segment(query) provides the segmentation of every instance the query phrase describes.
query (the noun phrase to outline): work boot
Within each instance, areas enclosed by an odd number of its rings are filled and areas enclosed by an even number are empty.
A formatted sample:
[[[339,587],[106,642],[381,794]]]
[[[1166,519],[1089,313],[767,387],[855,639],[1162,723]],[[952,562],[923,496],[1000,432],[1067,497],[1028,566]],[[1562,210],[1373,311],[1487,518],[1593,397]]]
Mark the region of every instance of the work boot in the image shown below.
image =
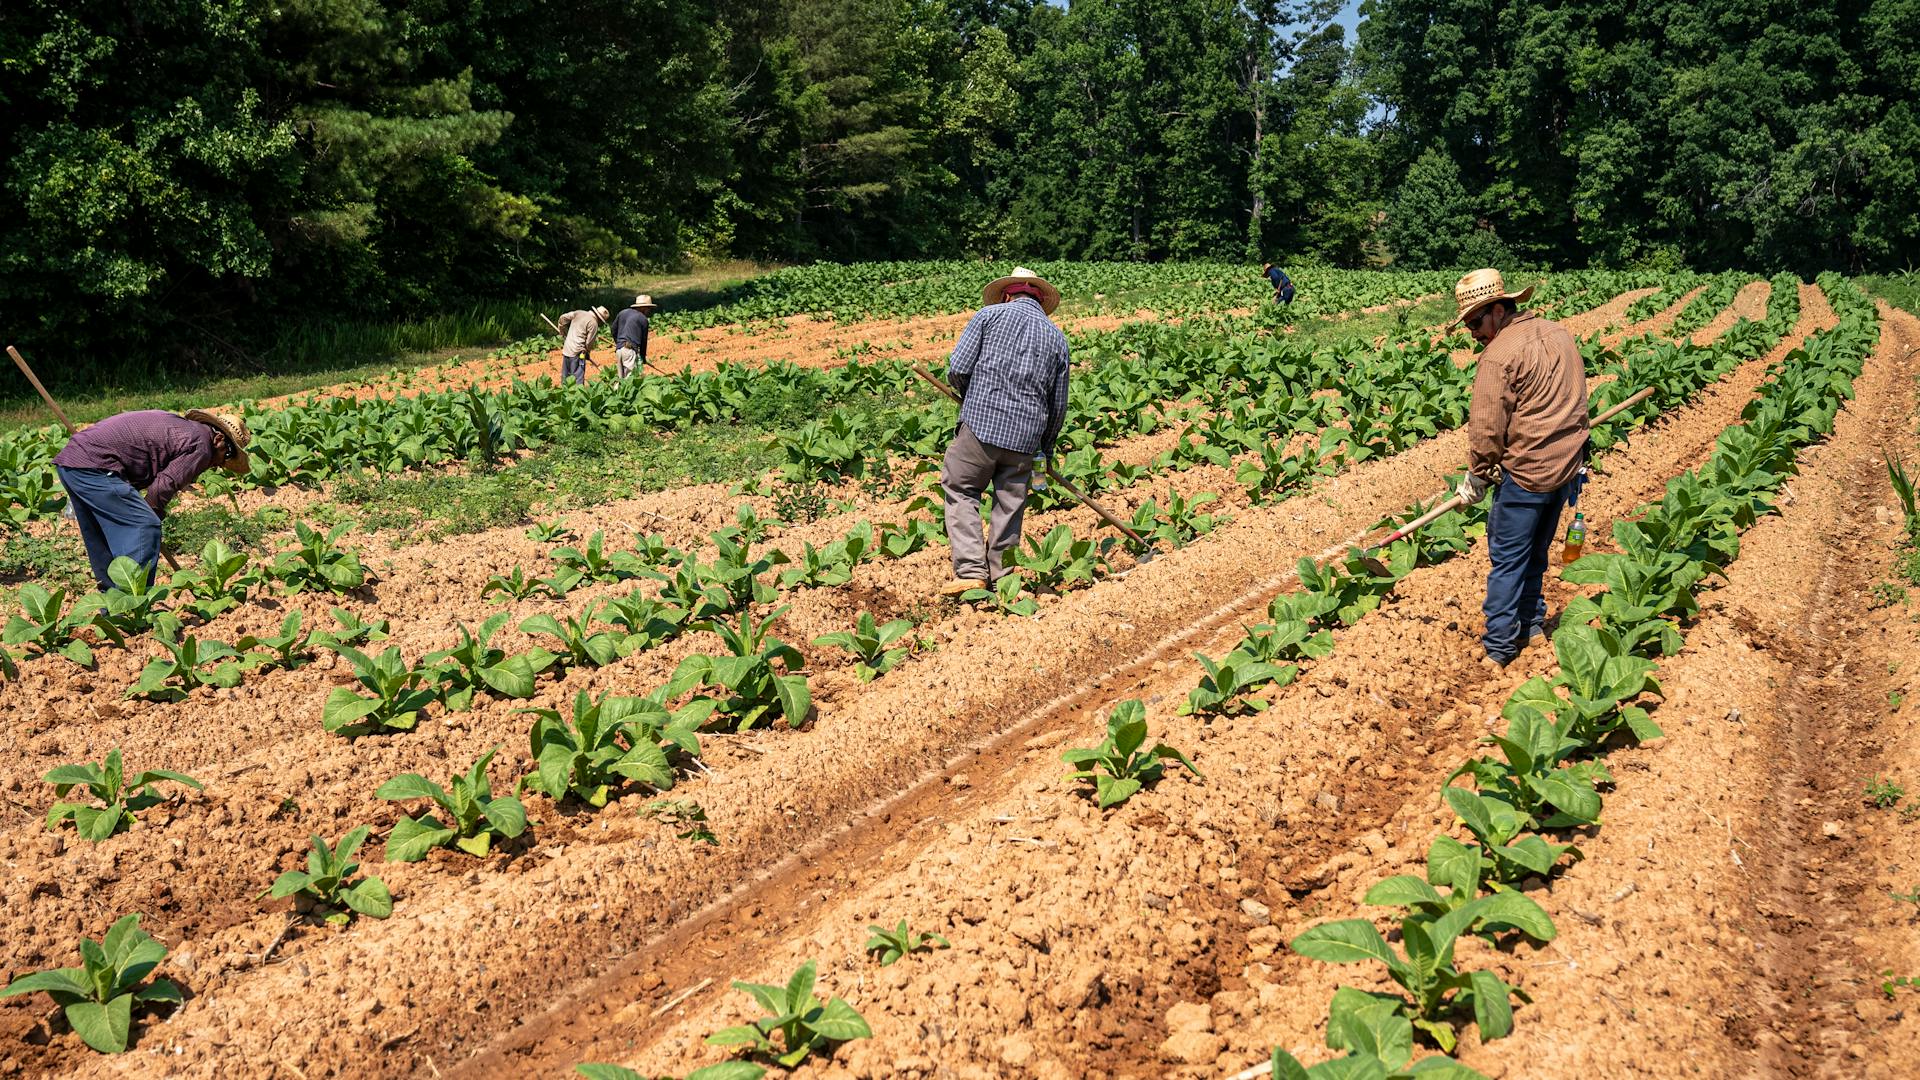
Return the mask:
[[[957,597],[969,591],[978,589],[983,590],[987,588],[987,583],[981,579],[955,579],[941,588],[938,594],[944,597]]]

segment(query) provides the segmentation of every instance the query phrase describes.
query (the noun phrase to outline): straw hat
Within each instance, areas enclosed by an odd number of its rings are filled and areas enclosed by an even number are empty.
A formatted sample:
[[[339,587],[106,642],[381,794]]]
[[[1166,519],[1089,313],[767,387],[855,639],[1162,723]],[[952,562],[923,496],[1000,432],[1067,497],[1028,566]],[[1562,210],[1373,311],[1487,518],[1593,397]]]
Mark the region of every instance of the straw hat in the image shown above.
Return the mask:
[[[641,310],[644,313],[656,309],[658,305],[652,300],[650,294],[639,294],[630,307]]]
[[[248,472],[249,458],[245,448],[251,444],[251,434],[240,415],[227,411],[209,411],[194,409],[185,414],[186,419],[208,425],[220,431],[226,438],[231,455],[220,464],[227,472],[238,474]]]
[[[1502,299],[1525,303],[1535,290],[1530,286],[1516,293],[1507,292],[1501,274],[1496,269],[1484,268],[1472,271],[1459,279],[1454,289],[1458,313],[1449,328],[1462,324],[1468,316],[1487,304]]]
[[[1051,314],[1059,304],[1060,294],[1057,288],[1026,267],[1016,266],[1010,275],[991,282],[982,291],[983,304],[991,305],[1003,302],[1008,286],[1021,283],[1032,285],[1040,292],[1039,302],[1046,313]]]
[[[592,312],[597,319],[602,322],[606,322],[610,317],[610,311],[604,306],[596,306],[592,308]]]

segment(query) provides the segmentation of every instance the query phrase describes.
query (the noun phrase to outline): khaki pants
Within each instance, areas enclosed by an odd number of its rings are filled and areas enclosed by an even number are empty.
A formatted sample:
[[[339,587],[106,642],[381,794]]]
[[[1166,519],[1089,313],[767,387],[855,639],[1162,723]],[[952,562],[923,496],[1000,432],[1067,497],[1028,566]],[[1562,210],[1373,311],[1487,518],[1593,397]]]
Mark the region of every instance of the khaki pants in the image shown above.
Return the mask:
[[[641,364],[638,352],[634,349],[622,347],[616,350],[619,377],[623,379],[630,377]]]
[[[1033,467],[1032,455],[982,444],[963,423],[943,457],[942,486],[945,499],[945,521],[956,579],[971,579],[995,582],[1004,574],[1004,555],[1019,546],[1024,508],[1028,496]],[[993,487],[993,503],[987,531],[983,536],[979,514],[979,499],[988,485]]]

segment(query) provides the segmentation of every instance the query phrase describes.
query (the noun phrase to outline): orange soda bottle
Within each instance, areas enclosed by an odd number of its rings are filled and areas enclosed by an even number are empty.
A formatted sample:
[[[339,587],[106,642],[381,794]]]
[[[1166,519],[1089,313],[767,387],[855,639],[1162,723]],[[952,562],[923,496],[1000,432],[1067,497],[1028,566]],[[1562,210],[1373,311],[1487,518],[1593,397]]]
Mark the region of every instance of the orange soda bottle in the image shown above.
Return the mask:
[[[1583,513],[1577,512],[1566,534],[1561,556],[1562,565],[1572,564],[1581,557],[1586,533],[1586,526]]]

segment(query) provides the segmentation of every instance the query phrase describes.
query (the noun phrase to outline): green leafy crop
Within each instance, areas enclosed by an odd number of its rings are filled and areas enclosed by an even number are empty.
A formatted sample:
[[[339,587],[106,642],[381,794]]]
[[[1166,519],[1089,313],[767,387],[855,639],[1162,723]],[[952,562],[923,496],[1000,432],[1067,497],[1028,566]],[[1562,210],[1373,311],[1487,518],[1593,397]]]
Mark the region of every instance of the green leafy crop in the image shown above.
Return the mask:
[[[280,898],[294,895],[297,910],[311,910],[332,924],[345,925],[355,913],[383,920],[392,914],[392,898],[384,882],[375,876],[352,880],[360,865],[354,857],[369,835],[370,827],[362,825],[350,830],[335,847],[330,847],[319,834],[312,834],[306,871],[285,871],[260,897]]]
[[[889,966],[897,961],[918,951],[951,948],[950,942],[939,934],[909,932],[907,920],[901,919],[893,929],[871,924],[869,930],[871,935],[864,948],[867,953],[876,955],[882,967]]]
[[[352,522],[342,522],[323,534],[302,521],[295,524],[295,546],[277,556],[270,570],[271,575],[279,579],[288,591],[296,593],[307,590],[342,593],[351,591],[365,585],[366,575],[356,550],[338,548],[337,542],[352,526]]]
[[[700,750],[695,731],[713,708],[713,701],[701,698],[671,713],[656,698],[607,695],[594,699],[584,689],[576,694],[570,718],[553,709],[530,710],[537,718],[528,735],[535,769],[520,781],[519,790],[536,790],[557,801],[572,796],[596,808],[605,806],[613,789],[626,782],[638,783],[658,792],[672,788],[675,776],[674,753],[696,758]]]
[[[800,967],[784,987],[735,981],[733,987],[752,996],[769,1015],[748,1025],[726,1028],[708,1037],[708,1044],[720,1046],[747,1046],[753,1054],[763,1055],[790,1069],[815,1052],[829,1053],[835,1044],[873,1035],[865,1019],[844,1000],[836,996],[823,1003],[812,994],[816,980],[816,963],[810,960]]]
[[[910,651],[906,648],[889,648],[894,642],[912,632],[913,622],[902,618],[878,626],[870,612],[861,612],[853,630],[831,633],[815,638],[813,644],[817,646],[836,646],[847,650],[859,661],[856,671],[861,682],[868,682],[893,669]]]
[[[439,694],[429,683],[435,674],[429,665],[408,666],[397,647],[388,647],[375,659],[349,646],[331,643],[326,646],[351,662],[358,682],[369,694],[364,695],[344,686],[332,689],[323,707],[322,722],[327,732],[353,737],[380,732],[413,730],[422,712]]]
[[[181,990],[169,980],[159,979],[142,985],[167,954],[166,947],[138,928],[141,916],[136,913],[118,919],[99,942],[83,937],[78,945],[83,966],[38,972],[13,980],[0,994],[0,998],[40,991],[46,992],[60,1005],[69,1024],[87,1046],[105,1054],[125,1051],[131,1032],[133,1006],[182,1002]]]
[[[811,694],[804,674],[798,672],[805,662],[798,650],[772,636],[768,628],[789,609],[784,604],[756,623],[749,611],[740,611],[738,626],[716,620],[698,623],[696,629],[709,630],[719,635],[728,646],[729,656],[693,655],[682,661],[663,692],[668,700],[696,687],[707,687],[722,693],[716,713],[733,723],[736,731],[744,731],[763,721],[770,724],[783,718],[788,727],[797,728],[806,723],[811,711]]]
[[[466,774],[452,777],[449,791],[415,773],[402,774],[384,783],[374,795],[386,800],[431,799],[447,820],[426,813],[416,818],[403,818],[390,832],[385,851],[388,861],[410,862],[422,859],[434,847],[450,846],[480,858],[489,853],[494,838],[515,839],[528,827],[525,807],[515,796],[493,796],[486,768],[499,749],[495,747],[475,762]]]
[[[1070,748],[1060,755],[1067,764],[1084,766],[1066,778],[1094,782],[1098,808],[1104,809],[1124,802],[1143,788],[1161,779],[1167,759],[1177,761],[1197,778],[1205,778],[1182,752],[1162,742],[1144,750],[1147,728],[1144,704],[1130,698],[1115,705],[1107,721],[1107,737],[1095,748]]]
[[[50,808],[47,818],[47,828],[56,828],[63,821],[72,819],[80,837],[93,842],[104,840],[127,825],[132,814],[166,801],[151,791],[152,785],[162,781],[178,783],[198,791],[204,789],[200,782],[181,773],[164,770],[147,770],[128,777],[124,771],[122,753],[118,748],[109,750],[102,764],[83,763],[60,766],[48,772],[42,781],[55,786],[56,803]],[[92,802],[63,801],[75,787],[84,787],[92,797]]]

